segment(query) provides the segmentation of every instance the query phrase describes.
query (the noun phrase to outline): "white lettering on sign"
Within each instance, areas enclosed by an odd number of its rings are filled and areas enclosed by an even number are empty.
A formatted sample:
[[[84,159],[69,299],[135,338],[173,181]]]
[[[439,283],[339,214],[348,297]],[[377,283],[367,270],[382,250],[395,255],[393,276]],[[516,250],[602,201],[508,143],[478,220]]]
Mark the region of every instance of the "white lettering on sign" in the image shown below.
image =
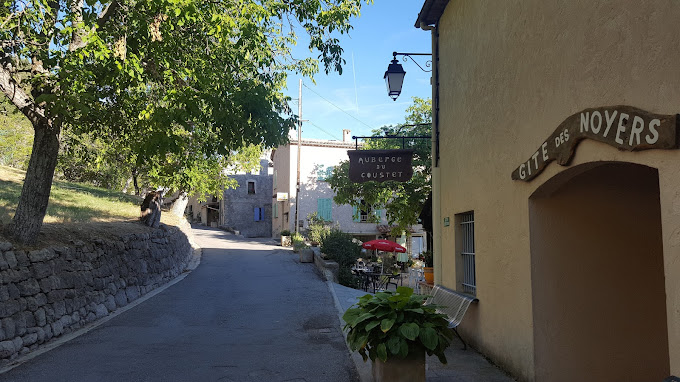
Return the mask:
[[[402,161],[402,157],[388,156],[384,157],[380,156],[380,157],[371,156],[369,157],[359,157],[357,161],[359,164],[374,163],[401,163]]]
[[[361,176],[362,179],[374,179],[395,178],[400,178],[404,175],[402,171],[396,171],[394,172],[362,172],[360,176]]]
[[[605,110],[604,115],[605,128],[602,136],[607,137],[611,128],[616,124],[616,133],[613,141],[622,146],[625,145],[632,147],[639,146],[642,142],[642,135],[647,131],[644,135],[645,142],[648,144],[655,144],[659,138],[659,134],[657,128],[661,125],[661,121],[657,118],[651,119],[649,123],[645,125],[645,121],[642,117],[635,115],[632,118],[632,123],[630,127],[630,134],[626,143],[623,138],[627,132],[628,124],[631,118],[629,114],[615,110],[611,111]],[[591,132],[594,134],[599,135],[602,129],[602,114],[598,111],[591,112],[580,112],[580,133]],[[559,136],[555,138],[555,146],[557,147],[562,143],[561,138],[558,144]]]
[[[676,132],[680,125],[680,114],[672,115],[658,115],[630,106],[622,105],[618,106],[593,108],[578,112],[565,119],[546,141],[542,142],[538,149],[524,162],[512,172],[512,179],[530,181],[543,171],[550,162],[555,161],[564,166],[568,165],[573,157],[576,145],[583,139],[590,139],[607,144],[622,150],[632,151],[654,149],[677,149],[678,145],[676,137]]]
[[[661,125],[661,123],[660,119],[654,119],[650,122],[649,127],[649,129],[653,136],[651,139],[648,134],[645,138],[645,139],[648,144],[654,144],[658,141],[659,137],[659,132],[655,129]]]

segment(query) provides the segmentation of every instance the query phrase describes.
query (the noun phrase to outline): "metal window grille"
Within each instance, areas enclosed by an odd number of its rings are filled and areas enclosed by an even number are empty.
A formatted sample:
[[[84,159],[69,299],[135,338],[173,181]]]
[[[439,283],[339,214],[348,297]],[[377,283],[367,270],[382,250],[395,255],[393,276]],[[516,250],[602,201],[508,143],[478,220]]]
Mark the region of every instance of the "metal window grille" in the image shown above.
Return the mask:
[[[474,228],[474,212],[469,212],[461,215],[460,223],[461,227],[462,249],[461,254],[463,266],[463,279],[462,284],[464,293],[476,294],[476,280],[475,257]]]

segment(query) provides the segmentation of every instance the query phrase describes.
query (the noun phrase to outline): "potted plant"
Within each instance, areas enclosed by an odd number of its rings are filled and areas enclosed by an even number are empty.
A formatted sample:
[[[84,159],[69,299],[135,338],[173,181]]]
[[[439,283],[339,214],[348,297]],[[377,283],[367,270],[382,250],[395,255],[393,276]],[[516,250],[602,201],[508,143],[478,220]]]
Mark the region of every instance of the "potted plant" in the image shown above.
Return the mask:
[[[376,382],[386,381],[395,382],[404,381],[415,382],[425,382],[425,355],[436,355],[443,364],[447,362],[444,352],[453,338],[453,331],[448,326],[447,316],[436,312],[436,304],[422,305],[429,296],[413,294],[413,289],[406,287],[398,287],[396,292],[387,291],[361,297],[358,302],[347,310],[343,316],[348,343],[352,351],[358,351],[366,362],[369,357],[373,363],[373,375]]]
[[[425,266],[424,264],[423,272],[425,280],[428,284],[432,285],[434,284],[433,261],[433,252],[429,250],[428,251],[424,251],[421,255],[423,259]]]
[[[282,230],[280,234],[281,235],[280,240],[281,238],[281,246],[285,247],[289,247],[292,245],[291,238],[291,234],[289,230]]]

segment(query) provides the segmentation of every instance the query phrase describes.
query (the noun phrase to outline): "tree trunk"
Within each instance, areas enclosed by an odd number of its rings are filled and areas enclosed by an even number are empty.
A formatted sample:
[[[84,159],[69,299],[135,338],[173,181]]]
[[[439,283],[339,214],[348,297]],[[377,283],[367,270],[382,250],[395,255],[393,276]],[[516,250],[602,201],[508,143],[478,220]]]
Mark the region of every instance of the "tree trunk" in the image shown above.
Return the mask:
[[[48,205],[54,173],[57,161],[59,146],[58,136],[59,128],[52,125],[44,119],[40,119],[34,126],[35,134],[31,156],[19,201],[10,230],[15,239],[22,243],[30,243],[35,241],[38,237]]]
[[[127,194],[128,190],[129,187],[133,180],[133,178],[131,177],[127,179],[125,184],[122,190],[122,193]]]
[[[186,192],[180,192],[178,196],[174,201],[170,209],[170,213],[178,217],[182,217],[183,216],[188,203],[188,196]]]
[[[137,169],[133,169],[132,173],[133,183],[135,191],[135,195],[138,196],[140,195],[140,190],[138,184],[138,173]]]

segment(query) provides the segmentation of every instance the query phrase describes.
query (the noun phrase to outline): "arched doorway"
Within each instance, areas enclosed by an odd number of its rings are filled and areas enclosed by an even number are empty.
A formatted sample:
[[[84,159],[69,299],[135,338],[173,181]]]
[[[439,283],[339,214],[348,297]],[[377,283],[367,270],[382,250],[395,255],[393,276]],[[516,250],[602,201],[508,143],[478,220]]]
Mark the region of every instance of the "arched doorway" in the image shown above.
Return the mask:
[[[613,162],[595,162],[571,168],[550,179],[531,196],[529,201],[535,360],[536,381],[567,381],[659,381],[669,375],[669,364],[658,173],[656,169],[636,164]]]

